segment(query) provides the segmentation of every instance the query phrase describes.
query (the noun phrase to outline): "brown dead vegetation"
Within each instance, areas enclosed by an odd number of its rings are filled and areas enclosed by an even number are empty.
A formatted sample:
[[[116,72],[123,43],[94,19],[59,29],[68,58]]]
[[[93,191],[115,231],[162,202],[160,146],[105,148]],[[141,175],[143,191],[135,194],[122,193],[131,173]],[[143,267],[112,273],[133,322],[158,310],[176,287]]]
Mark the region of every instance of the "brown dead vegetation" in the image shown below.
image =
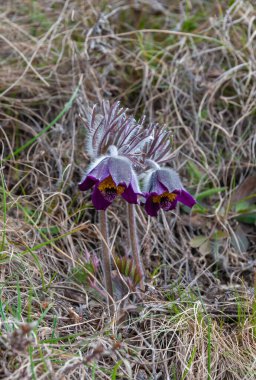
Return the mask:
[[[0,379],[186,379],[247,380],[256,378],[256,315],[255,198],[256,118],[255,107],[256,59],[255,55],[256,15],[254,1],[189,1],[185,2],[154,0],[123,1],[45,0],[36,1],[2,0],[0,6],[0,149],[1,154],[0,261],[0,326]],[[147,287],[143,295],[129,294],[117,285],[116,292],[125,298],[117,304],[115,319],[110,322],[104,298],[82,282],[74,272],[84,267],[88,254],[99,254],[100,245],[96,214],[90,203],[90,194],[80,194],[77,185],[89,161],[84,146],[86,132],[80,117],[82,104],[99,102],[103,99],[118,100],[139,118],[145,114],[148,123],[155,121],[173,128],[173,160],[170,165],[179,170],[186,186],[198,199],[201,207],[188,214],[184,208],[151,220],[138,208],[137,217],[143,258],[147,273]],[[124,254],[128,248],[126,218],[123,211],[124,203],[118,201],[109,211],[110,237],[114,254]],[[63,109],[80,81],[79,94],[71,108],[46,132],[18,154],[16,150],[43,130]]]

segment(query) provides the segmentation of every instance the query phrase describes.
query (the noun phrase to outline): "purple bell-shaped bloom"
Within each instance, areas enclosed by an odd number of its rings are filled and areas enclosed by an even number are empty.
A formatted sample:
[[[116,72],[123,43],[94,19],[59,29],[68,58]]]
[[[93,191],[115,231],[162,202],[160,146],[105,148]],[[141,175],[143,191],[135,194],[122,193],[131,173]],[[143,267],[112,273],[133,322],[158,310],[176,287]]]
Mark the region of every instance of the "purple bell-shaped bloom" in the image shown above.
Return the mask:
[[[79,184],[79,188],[81,191],[85,191],[93,187],[92,198],[92,203],[97,210],[106,210],[108,206],[112,203],[117,196],[121,196],[129,203],[137,204],[137,196],[142,194],[140,190],[135,172],[133,170],[130,160],[125,157],[116,155],[102,157],[91,165],[88,171]]]
[[[167,168],[159,168],[150,171],[146,178],[145,182],[144,195],[146,197],[145,208],[146,212],[151,216],[157,216],[158,211],[162,208],[165,212],[171,210],[175,208],[178,201],[191,208],[192,208],[196,202],[194,198],[185,190],[180,180],[178,173],[171,169]]]

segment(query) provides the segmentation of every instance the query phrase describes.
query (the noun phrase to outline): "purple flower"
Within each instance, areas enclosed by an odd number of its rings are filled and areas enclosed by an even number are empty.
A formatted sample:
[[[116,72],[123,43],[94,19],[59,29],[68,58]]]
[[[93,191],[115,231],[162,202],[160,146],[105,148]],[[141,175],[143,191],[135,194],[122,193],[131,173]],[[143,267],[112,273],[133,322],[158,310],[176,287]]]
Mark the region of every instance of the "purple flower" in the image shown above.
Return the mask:
[[[81,191],[85,191],[93,187],[92,200],[94,207],[98,210],[105,210],[114,200],[117,196],[121,196],[129,203],[137,204],[137,196],[142,194],[139,187],[136,175],[133,170],[130,160],[124,157],[116,155],[113,155],[102,157],[91,165],[88,171],[79,184],[79,188]]]
[[[194,198],[185,190],[180,180],[178,173],[171,169],[167,168],[158,168],[160,169],[151,170],[147,176],[145,182],[145,191],[144,196],[146,197],[145,208],[146,212],[151,216],[156,216],[161,207],[165,211],[171,210],[175,208],[178,201],[191,208],[196,202]]]

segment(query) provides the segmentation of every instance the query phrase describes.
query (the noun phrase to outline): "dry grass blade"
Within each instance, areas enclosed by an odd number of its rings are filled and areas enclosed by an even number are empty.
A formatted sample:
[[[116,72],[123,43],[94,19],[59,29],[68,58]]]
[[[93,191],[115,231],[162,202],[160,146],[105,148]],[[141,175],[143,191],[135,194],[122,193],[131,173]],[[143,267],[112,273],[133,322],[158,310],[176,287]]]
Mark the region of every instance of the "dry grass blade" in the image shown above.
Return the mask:
[[[101,380],[112,379],[253,380],[256,376],[255,356],[256,314],[255,208],[254,195],[256,131],[255,97],[256,93],[256,59],[255,54],[256,18],[254,1],[187,1],[139,0],[135,2],[74,0],[65,1],[43,0],[1,0],[0,8],[0,248],[0,379],[76,379]],[[139,294],[127,286],[117,309],[116,317],[110,321],[106,308],[101,267],[92,274],[88,268],[89,259],[99,256],[100,245],[96,214],[89,200],[89,194],[80,194],[77,185],[89,162],[85,146],[87,134],[84,122],[88,107],[92,109],[90,125],[100,126],[92,104],[102,104],[103,99],[107,100],[101,112],[104,116],[112,106],[112,117],[108,125],[114,130],[116,141],[124,146],[124,154],[139,152],[142,143],[154,153],[156,159],[179,171],[185,187],[197,196],[198,204],[190,215],[185,207],[149,220],[141,207],[136,215],[142,255],[146,272],[146,289]],[[113,256],[120,257],[122,270],[130,270],[134,280],[137,274],[123,264],[130,263],[127,236],[128,225],[121,200],[117,200],[109,210],[110,240]],[[156,124],[165,126],[154,130],[159,136],[159,145],[152,146],[145,136]],[[81,77],[79,93],[71,107],[66,107]],[[137,134],[136,123],[131,114],[144,126],[143,134]],[[123,121],[128,134],[121,136],[117,130]],[[110,142],[103,139],[99,142],[103,151]],[[126,144],[132,135],[132,144]]]

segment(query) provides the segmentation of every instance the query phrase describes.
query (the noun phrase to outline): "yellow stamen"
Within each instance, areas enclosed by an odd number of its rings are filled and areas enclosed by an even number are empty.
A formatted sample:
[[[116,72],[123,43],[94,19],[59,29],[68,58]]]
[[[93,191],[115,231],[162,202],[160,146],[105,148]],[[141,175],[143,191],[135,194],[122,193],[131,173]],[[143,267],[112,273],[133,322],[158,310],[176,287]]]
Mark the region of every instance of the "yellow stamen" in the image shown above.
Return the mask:
[[[112,189],[116,190],[117,195],[120,195],[124,192],[125,188],[125,187],[120,185],[116,186],[111,176],[110,176],[105,179],[99,184],[98,189],[102,192],[106,191],[106,189]]]
[[[172,202],[176,199],[177,195],[177,194],[165,192],[163,194],[154,196],[152,198],[153,203],[160,203],[162,199],[162,198],[166,198],[171,202]]]

